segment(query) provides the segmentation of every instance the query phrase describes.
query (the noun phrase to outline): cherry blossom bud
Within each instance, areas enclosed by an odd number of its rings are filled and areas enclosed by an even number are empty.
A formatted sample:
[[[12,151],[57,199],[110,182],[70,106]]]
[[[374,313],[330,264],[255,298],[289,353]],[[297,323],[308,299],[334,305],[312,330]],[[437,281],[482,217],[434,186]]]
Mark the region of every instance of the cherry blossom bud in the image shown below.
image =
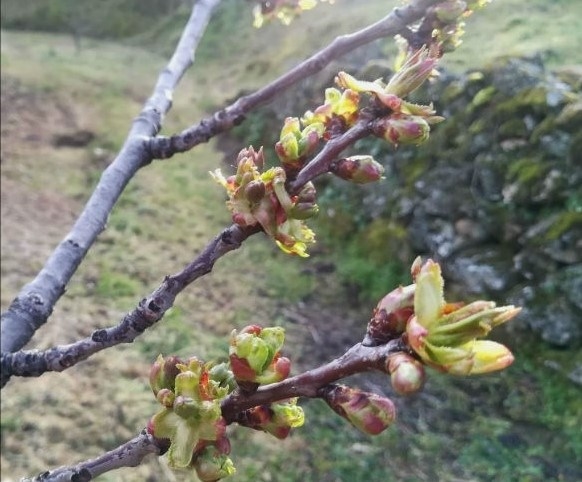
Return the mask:
[[[232,461],[228,456],[222,453],[215,447],[211,445],[203,449],[193,462],[198,478],[203,482],[214,482],[234,474],[236,471]]]
[[[389,293],[380,300],[374,310],[373,315],[368,325],[366,335],[363,344],[367,346],[376,346],[387,342],[400,336],[405,331],[407,321],[413,313],[413,309],[415,284],[404,287],[399,287]]]
[[[425,371],[423,366],[420,362],[409,355],[404,353],[400,353],[389,356],[386,361],[386,367],[387,371],[391,376],[391,383],[395,391],[401,395],[410,395],[420,390],[424,384],[425,378]]]
[[[420,144],[426,141],[429,137],[430,131],[430,127],[426,119],[420,116],[416,116],[401,114],[395,114],[378,120],[377,120],[374,127],[374,134],[379,137],[383,138],[395,145],[406,144]]]
[[[172,356],[165,358],[160,354],[150,369],[149,381],[150,379],[150,387],[156,396],[160,390],[165,389],[173,390],[176,376],[181,372],[177,366],[177,365],[183,363],[178,357]]]
[[[376,435],[380,433],[390,426],[394,420],[396,415],[396,410],[393,402],[389,399],[376,394],[366,392],[341,385],[330,385],[321,391],[321,396],[336,413],[345,418],[357,428],[363,432],[372,435]]]
[[[384,167],[379,163],[370,155],[355,155],[350,157],[334,161],[330,167],[330,172],[343,179],[359,184],[363,184],[377,181],[382,178],[384,171]]]

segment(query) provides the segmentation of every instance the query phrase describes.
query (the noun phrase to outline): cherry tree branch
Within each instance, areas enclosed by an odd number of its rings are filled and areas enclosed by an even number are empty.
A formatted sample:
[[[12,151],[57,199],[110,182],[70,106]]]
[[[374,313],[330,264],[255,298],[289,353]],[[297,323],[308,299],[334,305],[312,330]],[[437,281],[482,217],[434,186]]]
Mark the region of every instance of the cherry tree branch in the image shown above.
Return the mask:
[[[69,467],[64,466],[51,471],[47,471],[31,478],[24,478],[20,482],[88,482],[105,473],[123,467],[134,467],[140,465],[145,457],[150,454],[161,455],[166,451],[168,447],[164,446],[144,429],[140,434],[127,442],[112,450],[100,456]]]
[[[327,46],[269,84],[253,93],[239,98],[232,104],[179,133],[168,137],[160,136],[150,139],[149,144],[151,156],[156,159],[166,159],[177,153],[187,151],[199,144],[207,141],[214,136],[229,129],[243,121],[245,115],[255,108],[269,102],[282,92],[298,82],[320,71],[333,60],[352,51],[361,46],[378,39],[398,34],[403,31],[408,31],[408,26],[423,18],[428,8],[445,0],[412,0],[406,6],[396,8],[388,15],[379,21],[358,31],[338,37]]]
[[[195,5],[172,58],[160,74],[152,94],[133,123],[122,149],[114,160],[103,173],[94,191],[71,230],[52,253],[35,279],[23,287],[8,309],[1,317],[1,343],[0,348],[2,352],[13,352],[24,346],[32,337],[38,328],[46,322],[59,298],[63,295],[66,286],[97,237],[105,228],[108,216],[128,182],[141,167],[150,163],[152,159],[146,146],[148,138],[159,133],[164,115],[171,108],[173,92],[184,73],[193,61],[193,53],[209,21],[212,12],[221,0],[199,0]]]
[[[372,347],[365,346],[359,343],[350,348],[346,353],[326,364],[319,367],[286,379],[280,382],[259,387],[256,392],[248,395],[236,390],[221,402],[222,415],[229,424],[237,421],[237,415],[250,408],[296,397],[319,398],[319,390],[334,382],[354,374],[374,370],[382,370],[385,358],[394,353],[406,351],[405,346],[399,337],[385,344]]]
[[[240,247],[245,239],[260,230],[256,227],[242,228],[237,225],[232,225],[213,239],[196,258],[179,273],[166,277],[159,287],[148,296],[140,301],[136,308],[125,316],[117,325],[106,329],[98,329],[88,337],[71,344],[58,346],[43,351],[35,350],[23,350],[12,353],[2,353],[0,357],[1,375],[0,380],[2,388],[12,376],[35,377],[49,371],[62,371],[104,349],[123,343],[131,343],[148,328],[158,322],[173,305],[177,295],[193,282],[211,271],[216,261],[225,254]]]
[[[300,171],[290,187],[290,192],[294,193],[299,192],[302,187],[308,182],[321,175],[329,172],[330,164],[348,147],[352,145],[358,140],[368,136],[372,131],[372,121],[367,118],[363,118],[344,133],[326,143],[322,150],[307,164]]]
[[[262,386],[254,394],[246,395],[236,390],[223,400],[221,404],[222,414],[228,424],[236,423],[244,411],[253,407],[272,403],[296,397],[319,398],[321,389],[334,382],[354,374],[374,370],[382,370],[386,356],[407,350],[400,339],[394,339],[383,345],[368,347],[358,343],[341,356],[324,365],[287,379],[278,383]],[[163,455],[168,449],[166,441],[154,438],[144,430],[136,437],[114,449],[98,457],[70,467],[61,467],[52,471],[45,472],[33,478],[23,479],[23,482],[87,482],[104,473],[123,467],[131,467],[139,465],[145,456],[149,454]]]

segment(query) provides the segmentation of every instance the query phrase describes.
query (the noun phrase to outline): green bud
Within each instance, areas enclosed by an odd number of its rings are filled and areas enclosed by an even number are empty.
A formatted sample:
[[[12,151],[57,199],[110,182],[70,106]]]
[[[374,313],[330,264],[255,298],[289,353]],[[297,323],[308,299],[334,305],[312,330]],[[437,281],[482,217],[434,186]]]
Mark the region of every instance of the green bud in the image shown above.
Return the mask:
[[[398,353],[388,357],[386,361],[386,367],[387,371],[391,376],[391,383],[395,391],[401,395],[410,395],[420,390],[424,384],[425,378],[425,371],[423,366],[420,362],[409,355],[404,353]]]
[[[200,452],[193,462],[198,478],[203,482],[214,482],[234,474],[236,471],[232,461],[228,456],[222,453],[213,446],[207,446]]]

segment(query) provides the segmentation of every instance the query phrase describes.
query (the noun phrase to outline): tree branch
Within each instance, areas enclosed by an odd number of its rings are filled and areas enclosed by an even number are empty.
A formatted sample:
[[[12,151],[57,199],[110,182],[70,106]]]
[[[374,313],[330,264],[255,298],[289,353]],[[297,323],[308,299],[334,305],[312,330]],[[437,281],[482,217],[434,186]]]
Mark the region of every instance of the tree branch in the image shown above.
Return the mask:
[[[34,377],[39,376],[48,371],[62,371],[106,348],[123,343],[131,343],[148,328],[158,322],[173,305],[176,296],[195,280],[211,271],[216,261],[225,254],[240,247],[245,239],[259,231],[259,227],[242,228],[237,225],[232,225],[212,240],[199,255],[179,273],[166,277],[160,286],[147,297],[141,300],[135,309],[126,315],[121,322],[110,328],[96,330],[88,337],[68,345],[57,346],[44,351],[34,350],[23,350],[12,353],[1,353],[0,358],[1,374],[0,379],[1,387],[5,386],[12,376]]]
[[[20,482],[88,482],[100,475],[113,470],[124,467],[137,467],[148,454],[162,455],[169,447],[160,445],[160,441],[152,436],[144,429],[140,434],[127,442],[112,450],[96,458],[86,461],[70,467],[61,467],[54,470],[42,473],[32,478],[24,478]]]
[[[407,350],[399,338],[382,345],[370,347],[359,344],[355,345],[340,357],[324,365],[274,384],[265,385],[258,388],[256,392],[248,395],[236,390],[221,402],[222,415],[229,424],[237,421],[237,415],[250,408],[296,397],[318,398],[320,389],[334,382],[354,374],[374,370],[382,370],[384,361],[387,356],[399,352]]]
[[[349,349],[345,354],[322,366],[287,379],[281,382],[260,387],[254,394],[246,395],[237,390],[224,399],[221,404],[222,414],[228,424],[235,423],[242,412],[250,408],[296,397],[319,398],[321,389],[336,381],[351,375],[371,370],[382,370],[386,356],[407,350],[399,338],[382,345],[369,347],[358,344]],[[139,435],[115,449],[95,458],[71,467],[61,467],[52,471],[45,472],[33,478],[22,479],[22,482],[87,482],[104,473],[118,468],[138,466],[147,454],[163,455],[168,449],[167,441],[154,438],[144,430]]]
[[[286,73],[266,86],[248,95],[241,97],[232,104],[179,133],[169,137],[160,136],[150,139],[149,143],[152,157],[156,159],[166,159],[177,153],[187,151],[199,144],[207,141],[214,136],[229,129],[244,120],[244,116],[253,109],[270,101],[282,92],[299,81],[320,71],[333,60],[361,46],[381,38],[395,35],[406,29],[411,24],[421,19],[429,7],[445,0],[411,0],[409,4],[394,9],[389,15],[377,22],[356,32],[338,37],[327,46]]]
[[[307,164],[300,171],[290,187],[290,192],[294,193],[299,192],[301,188],[309,181],[322,174],[329,172],[330,164],[348,147],[352,145],[358,140],[368,136],[372,131],[371,119],[363,118],[344,133],[337,137],[327,142],[322,150]]]
[[[164,115],[171,107],[172,93],[186,70],[193,63],[193,53],[207,25],[213,10],[220,0],[200,0],[195,5],[172,58],[160,74],[153,93],[136,119],[119,154],[103,173],[98,184],[72,229],[56,248],[34,280],[23,287],[1,318],[1,352],[13,352],[24,346],[32,337],[37,329],[44,324],[52,312],[54,306],[65,290],[66,286],[99,234],[104,230],[108,216],[128,182],[141,167],[150,163],[152,159],[147,146],[147,139],[159,132]]]

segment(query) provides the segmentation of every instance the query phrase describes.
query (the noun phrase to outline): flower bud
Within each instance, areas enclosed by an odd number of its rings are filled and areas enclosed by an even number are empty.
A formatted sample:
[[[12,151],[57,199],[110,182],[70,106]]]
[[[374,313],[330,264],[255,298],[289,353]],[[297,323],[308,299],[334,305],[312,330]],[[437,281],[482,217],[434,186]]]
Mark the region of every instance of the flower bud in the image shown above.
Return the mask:
[[[377,346],[385,343],[400,336],[405,331],[407,321],[413,313],[413,308],[415,284],[404,287],[399,287],[389,293],[380,300],[374,310],[373,315],[368,325],[365,338],[363,344],[367,346]]]
[[[305,419],[303,409],[297,405],[297,399],[293,398],[285,402],[274,403],[270,405],[265,405],[257,406],[247,410],[241,415],[237,421],[240,424],[253,429],[264,431],[280,439],[284,439],[289,435],[291,428],[299,427],[303,425]]]
[[[257,325],[250,325],[238,333],[234,330],[231,336],[229,357],[232,371],[237,382],[249,382],[261,384],[275,383],[289,376],[290,366],[290,360],[280,356],[280,350],[284,341],[284,330],[279,327],[262,328]]]
[[[385,93],[394,95],[400,98],[404,98],[423,84],[432,74],[437,62],[438,51],[423,47],[410,55],[405,61],[401,68],[395,73],[388,83],[384,90]]]
[[[177,365],[183,362],[178,357],[172,356],[165,358],[160,354],[150,369],[149,382],[150,380],[150,387],[156,396],[160,390],[164,389],[174,390],[175,379],[180,371]]]
[[[204,448],[193,462],[198,478],[203,482],[214,482],[234,474],[236,471],[232,461],[228,456],[222,453],[215,447],[211,445]]]
[[[174,392],[169,389],[165,388],[164,388],[160,390],[159,390],[156,396],[157,401],[164,406],[170,409],[173,405],[175,400],[175,396]]]
[[[401,395],[410,395],[420,390],[424,384],[425,378],[425,371],[423,366],[420,362],[409,355],[404,353],[399,353],[389,356],[386,360],[386,370],[391,376],[391,383],[395,391]]]
[[[430,131],[430,127],[426,119],[420,116],[416,116],[399,114],[393,115],[377,120],[374,126],[374,134],[379,137],[383,138],[395,145],[404,144],[420,144],[426,141],[429,137]]]
[[[355,155],[350,157],[334,161],[330,167],[330,172],[343,179],[359,184],[363,184],[377,181],[381,179],[384,172],[384,167],[371,156],[367,155]]]
[[[396,411],[393,402],[389,399],[376,394],[365,392],[342,385],[330,385],[321,391],[321,396],[333,410],[341,416],[347,419],[350,423],[363,432],[372,435],[376,435],[380,433],[390,426],[394,420],[396,415]]]
[[[252,203],[257,203],[262,200],[265,195],[266,191],[265,184],[260,180],[253,180],[246,185],[244,189],[245,196],[248,201]]]

